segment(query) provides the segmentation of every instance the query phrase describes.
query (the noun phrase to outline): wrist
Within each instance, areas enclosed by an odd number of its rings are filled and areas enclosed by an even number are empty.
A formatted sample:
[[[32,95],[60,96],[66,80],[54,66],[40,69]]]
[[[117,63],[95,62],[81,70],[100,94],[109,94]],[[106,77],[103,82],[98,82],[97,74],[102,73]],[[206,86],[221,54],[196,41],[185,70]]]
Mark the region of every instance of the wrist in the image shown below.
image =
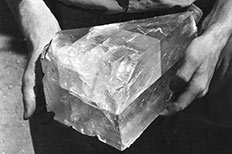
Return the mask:
[[[207,29],[203,34],[198,37],[198,39],[200,42],[204,42],[202,43],[207,46],[207,50],[209,50],[213,55],[216,54],[220,54],[223,49],[226,45],[230,37],[230,36],[226,31],[226,30],[220,27],[222,26],[218,24],[214,24],[207,28]]]
[[[232,34],[232,1],[230,0],[218,0],[218,1],[211,12],[208,16],[203,23],[202,27],[201,27],[204,32],[203,32],[202,36],[206,36],[206,38],[210,38],[213,43],[212,45],[220,46],[224,47]]]
[[[224,47],[229,39],[231,35],[232,31],[231,25],[229,25],[221,23],[216,23],[212,25],[211,25],[206,32],[205,35],[210,35],[214,44],[218,46],[220,46]]]
[[[213,27],[213,29],[215,28],[220,29],[220,33],[224,35],[228,35],[230,36],[232,32],[232,1],[230,0],[218,0],[213,10],[212,9],[212,14],[208,27]]]

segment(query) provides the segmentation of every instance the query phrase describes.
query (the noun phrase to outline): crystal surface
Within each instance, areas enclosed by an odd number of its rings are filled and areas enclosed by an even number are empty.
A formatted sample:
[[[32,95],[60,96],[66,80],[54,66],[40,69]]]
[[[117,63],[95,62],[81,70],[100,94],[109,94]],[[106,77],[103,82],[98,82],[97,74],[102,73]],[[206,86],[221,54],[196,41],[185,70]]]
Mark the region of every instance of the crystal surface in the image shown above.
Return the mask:
[[[172,93],[168,85],[171,78],[178,67],[178,62],[183,56],[186,47],[194,37],[197,31],[195,23],[199,20],[201,12],[194,10],[199,9],[193,6],[190,11],[151,18],[111,24],[82,29],[67,30],[59,32],[51,42],[48,47],[44,52],[41,59],[43,70],[45,74],[43,81],[47,105],[47,109],[56,113],[55,119],[67,125],[71,126],[78,131],[87,135],[96,136],[102,141],[120,150],[123,150],[132,144],[158,115],[162,112],[169,101]]]

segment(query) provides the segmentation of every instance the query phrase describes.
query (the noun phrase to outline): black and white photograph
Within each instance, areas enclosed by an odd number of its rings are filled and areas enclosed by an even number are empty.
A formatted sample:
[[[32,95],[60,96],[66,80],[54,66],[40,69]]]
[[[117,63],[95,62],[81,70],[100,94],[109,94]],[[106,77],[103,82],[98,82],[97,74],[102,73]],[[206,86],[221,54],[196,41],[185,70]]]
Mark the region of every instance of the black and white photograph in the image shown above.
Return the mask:
[[[0,0],[0,154],[232,154],[232,0]]]

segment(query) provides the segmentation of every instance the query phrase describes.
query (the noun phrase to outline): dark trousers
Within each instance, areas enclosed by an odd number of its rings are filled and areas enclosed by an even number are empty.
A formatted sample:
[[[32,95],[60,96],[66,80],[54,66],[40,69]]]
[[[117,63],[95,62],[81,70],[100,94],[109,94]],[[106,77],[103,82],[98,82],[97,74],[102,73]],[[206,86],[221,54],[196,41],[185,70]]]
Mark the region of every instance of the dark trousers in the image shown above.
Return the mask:
[[[152,153],[157,154],[175,154],[179,153],[188,154],[227,154],[225,153],[232,154],[232,64],[223,78],[220,78],[220,68],[216,70],[215,74],[208,93],[204,98],[195,101],[185,110],[170,117],[158,117],[145,131],[130,148],[122,152],[119,151],[101,142],[95,137],[86,136],[81,134],[69,127],[49,118],[51,114],[45,112],[45,100],[43,99],[43,93],[39,94],[37,101],[38,104],[36,113],[30,121],[30,127],[34,149],[36,154],[112,154],[120,153],[131,154],[148,154]],[[81,9],[71,8],[57,2],[48,3],[63,29],[72,28],[87,27],[92,25],[129,20],[136,18],[143,18],[147,14],[127,15],[123,14],[115,15],[104,15],[93,12],[86,12],[86,10]],[[196,3],[201,5],[205,12],[205,13],[209,12],[211,5],[203,1],[201,1]],[[176,8],[170,12],[180,11],[180,8]]]

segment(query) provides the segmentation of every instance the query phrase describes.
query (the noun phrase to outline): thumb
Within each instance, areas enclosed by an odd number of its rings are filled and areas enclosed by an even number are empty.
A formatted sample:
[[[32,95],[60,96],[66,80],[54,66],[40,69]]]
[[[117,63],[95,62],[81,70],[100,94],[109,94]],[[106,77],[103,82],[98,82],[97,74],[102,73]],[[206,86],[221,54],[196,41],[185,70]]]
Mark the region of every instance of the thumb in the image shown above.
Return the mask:
[[[25,121],[26,120],[29,119],[33,114],[35,112],[36,106],[35,100],[34,85],[34,81],[33,76],[30,72],[30,71],[26,69],[26,70],[23,77],[22,86],[22,90],[21,88],[22,93],[24,109],[23,117]]]
[[[23,91],[22,89],[23,93],[22,91],[23,95],[23,102],[24,108],[23,119],[26,120],[30,118],[33,114],[34,113],[36,108],[35,99],[35,95],[33,89],[32,87],[32,89],[26,86],[23,86]]]

